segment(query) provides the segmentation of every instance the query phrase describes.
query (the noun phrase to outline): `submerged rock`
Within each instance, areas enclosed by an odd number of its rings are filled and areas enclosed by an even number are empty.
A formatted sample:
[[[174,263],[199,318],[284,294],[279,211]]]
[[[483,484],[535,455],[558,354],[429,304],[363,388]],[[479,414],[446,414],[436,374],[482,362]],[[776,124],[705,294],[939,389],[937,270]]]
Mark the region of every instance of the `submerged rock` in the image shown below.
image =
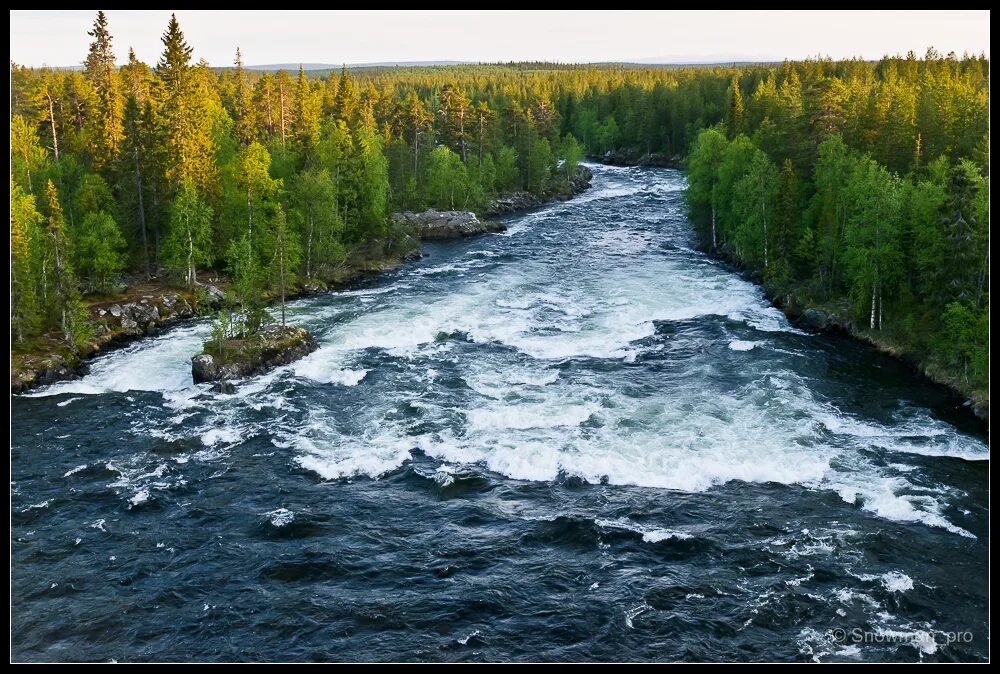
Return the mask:
[[[393,214],[393,224],[410,226],[414,229],[418,237],[425,240],[437,240],[461,238],[486,233],[500,232],[505,231],[506,227],[500,223],[489,221],[481,221],[476,214],[470,211],[438,211],[432,208],[419,213],[410,211]]]
[[[206,352],[192,357],[192,376],[196,383],[242,378],[257,375],[279,366],[290,363],[310,353],[318,348],[314,339],[305,329],[297,327],[272,325],[249,337],[227,340],[220,346],[212,341],[205,343]]]
[[[236,386],[231,382],[227,380],[222,380],[216,382],[210,389],[212,392],[230,395],[236,393]]]

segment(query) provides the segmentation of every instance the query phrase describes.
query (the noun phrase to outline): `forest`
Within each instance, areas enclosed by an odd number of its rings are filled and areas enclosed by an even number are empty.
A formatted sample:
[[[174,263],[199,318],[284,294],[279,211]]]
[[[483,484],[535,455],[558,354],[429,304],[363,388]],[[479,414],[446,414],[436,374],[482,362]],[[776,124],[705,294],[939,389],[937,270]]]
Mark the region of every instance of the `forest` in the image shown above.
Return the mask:
[[[690,209],[704,248],[727,257],[761,278],[776,298],[844,313],[857,325],[972,392],[988,388],[988,59],[934,52],[872,62],[817,60],[727,67],[577,66],[535,63],[349,70],[322,74],[248,71],[237,48],[232,67],[214,68],[194,56],[175,17],[164,30],[161,58],[151,67],[131,51],[121,67],[105,15],[98,12],[82,70],[11,67],[11,337],[15,348],[30,349],[37,335],[57,332],[71,347],[89,338],[83,295],[109,292],[121,278],[168,276],[179,285],[197,289],[199,273],[210,269],[228,274],[240,299],[242,320],[253,324],[262,290],[325,277],[358,249],[391,249],[401,235],[388,224],[392,211],[430,207],[485,210],[493,197],[519,189],[545,195],[585,156],[625,149],[687,161]]]
[[[763,279],[770,292],[787,308],[820,307],[848,322],[853,332],[921,364],[926,372],[983,401],[989,398],[989,183],[988,62],[983,58],[943,56],[929,49],[925,57],[886,58],[876,64],[818,62],[784,65],[766,74],[749,69],[731,76],[719,122],[695,135],[688,160],[689,202],[704,247],[722,254]]]

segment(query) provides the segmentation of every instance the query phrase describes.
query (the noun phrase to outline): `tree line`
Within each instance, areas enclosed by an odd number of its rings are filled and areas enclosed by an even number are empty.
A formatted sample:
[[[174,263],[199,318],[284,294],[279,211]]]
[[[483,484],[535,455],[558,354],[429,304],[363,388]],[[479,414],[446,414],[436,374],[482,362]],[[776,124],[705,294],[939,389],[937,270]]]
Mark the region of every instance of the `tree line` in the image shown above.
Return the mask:
[[[720,252],[760,275],[774,294],[800,306],[826,306],[845,315],[875,338],[896,345],[969,391],[988,391],[989,295],[988,63],[982,58],[943,56],[930,49],[925,57],[886,58],[874,65],[855,62],[786,64],[763,77],[754,77],[754,69],[731,73],[723,117],[694,137],[688,161],[688,201],[704,247]]]

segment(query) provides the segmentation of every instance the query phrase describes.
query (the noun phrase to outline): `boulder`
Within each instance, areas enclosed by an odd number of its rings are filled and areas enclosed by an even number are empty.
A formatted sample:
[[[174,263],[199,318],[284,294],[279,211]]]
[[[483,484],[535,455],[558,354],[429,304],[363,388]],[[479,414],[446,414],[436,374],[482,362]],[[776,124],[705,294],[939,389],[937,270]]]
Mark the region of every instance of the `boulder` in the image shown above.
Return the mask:
[[[809,308],[801,313],[799,320],[800,325],[808,330],[819,331],[824,330],[830,326],[830,319],[826,313],[814,308]]]
[[[142,333],[137,322],[131,318],[123,317],[121,321],[121,327],[123,332],[132,335],[139,335]]]
[[[121,306],[117,304],[113,304],[108,310],[111,315],[115,318],[121,318],[124,314],[123,310]]]
[[[156,321],[159,317],[159,312],[156,306],[144,300],[139,303],[125,305],[125,308],[130,317],[139,324],[145,325],[152,321]]]
[[[219,288],[214,285],[206,285],[202,287],[205,293],[209,307],[216,308],[222,304],[224,300],[224,293]]]
[[[195,382],[215,381],[218,377],[218,368],[215,362],[215,358],[209,354],[202,354],[195,356],[192,360],[192,373]]]
[[[426,240],[440,240],[461,238],[485,233],[505,231],[505,226],[499,223],[479,220],[476,214],[470,211],[438,211],[434,209],[429,209],[421,212],[409,212],[395,213],[392,217],[394,224],[412,227],[419,238]]]

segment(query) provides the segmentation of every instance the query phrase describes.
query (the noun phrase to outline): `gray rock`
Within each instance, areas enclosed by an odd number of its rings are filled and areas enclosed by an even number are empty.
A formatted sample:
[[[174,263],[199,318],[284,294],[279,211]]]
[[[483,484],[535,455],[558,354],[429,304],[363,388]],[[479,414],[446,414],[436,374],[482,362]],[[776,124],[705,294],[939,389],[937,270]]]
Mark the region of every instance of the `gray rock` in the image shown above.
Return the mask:
[[[117,304],[115,304],[109,307],[109,312],[112,316],[116,318],[120,318],[123,316],[124,312],[121,306]]]
[[[826,329],[830,324],[829,316],[826,313],[814,308],[807,308],[800,316],[799,322],[804,328],[816,331],[820,331]]]
[[[176,302],[173,307],[173,316],[177,318],[184,318],[193,316],[195,312],[186,299],[182,298],[177,298]]]
[[[213,381],[218,378],[218,368],[212,355],[208,354],[201,354],[192,358],[192,374],[195,382],[198,383],[202,382]]]
[[[152,321],[156,321],[159,317],[159,313],[158,308],[154,305],[145,303],[145,299],[143,302],[136,304],[128,304],[125,308],[129,316],[139,324],[146,324]]]
[[[209,389],[213,392],[222,394],[233,395],[236,391],[236,386],[231,382],[227,380],[222,380],[217,382]]]
[[[134,320],[125,316],[121,321],[121,327],[124,332],[128,334],[132,334],[136,335],[141,334],[138,323]]]
[[[219,288],[214,285],[202,285],[201,287],[204,293],[204,302],[208,307],[213,309],[218,308],[224,303],[224,293]]]
[[[429,209],[420,213],[410,212],[395,213],[392,217],[393,222],[398,225],[404,225],[412,227],[419,238],[429,240],[455,239],[484,233],[504,231],[506,229],[502,224],[488,221],[481,221],[472,211],[438,211],[434,209]]]
[[[155,334],[158,328],[158,325],[156,321],[150,320],[147,324],[145,330],[147,335],[151,335]]]

